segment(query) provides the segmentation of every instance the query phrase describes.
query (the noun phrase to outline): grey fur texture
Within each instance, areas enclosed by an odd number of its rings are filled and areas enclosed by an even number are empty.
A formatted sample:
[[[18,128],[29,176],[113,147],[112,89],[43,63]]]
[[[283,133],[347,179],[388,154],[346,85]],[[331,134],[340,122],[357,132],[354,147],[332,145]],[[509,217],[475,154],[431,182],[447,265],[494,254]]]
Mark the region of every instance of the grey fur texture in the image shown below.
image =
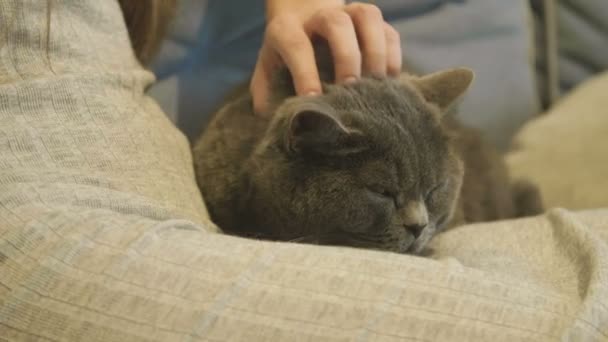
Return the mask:
[[[522,182],[512,187],[502,158],[474,130],[460,125],[449,109],[465,92],[474,77],[469,69],[452,69],[421,77],[405,74],[396,79],[364,77],[357,83],[346,85],[331,85],[331,65],[320,58],[318,63],[325,83],[323,95],[315,97],[295,97],[288,72],[281,73],[274,85],[272,114],[268,120],[254,115],[250,94],[244,89],[234,94],[215,115],[193,148],[197,179],[213,220],[227,233],[266,239],[361,247],[419,254],[432,236],[443,229],[464,223],[494,220],[538,213],[543,208],[533,186]]]

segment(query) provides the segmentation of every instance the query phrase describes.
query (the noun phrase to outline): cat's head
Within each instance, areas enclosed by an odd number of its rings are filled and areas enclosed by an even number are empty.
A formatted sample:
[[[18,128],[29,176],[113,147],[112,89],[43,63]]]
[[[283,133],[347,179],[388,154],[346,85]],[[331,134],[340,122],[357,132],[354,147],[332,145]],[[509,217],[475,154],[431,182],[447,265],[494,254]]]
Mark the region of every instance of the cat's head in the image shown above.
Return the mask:
[[[255,202],[258,227],[274,238],[373,248],[403,252],[419,252],[430,238],[451,219],[459,194],[463,175],[463,165],[450,143],[451,138],[443,121],[447,110],[468,88],[474,75],[469,69],[452,69],[420,77],[405,74],[398,79],[381,79],[365,78],[351,85],[325,85],[323,95],[315,97],[290,97],[280,104],[262,143],[257,147],[248,169],[251,174],[252,190],[250,201]]]

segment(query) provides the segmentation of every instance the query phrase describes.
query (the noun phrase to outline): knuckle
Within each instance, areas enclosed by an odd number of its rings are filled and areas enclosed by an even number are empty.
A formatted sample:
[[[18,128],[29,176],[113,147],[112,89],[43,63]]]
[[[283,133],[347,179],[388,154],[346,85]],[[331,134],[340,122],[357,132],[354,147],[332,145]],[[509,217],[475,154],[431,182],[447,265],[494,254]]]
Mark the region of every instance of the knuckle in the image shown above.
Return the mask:
[[[336,66],[338,67],[342,67],[353,68],[353,66],[359,65],[361,61],[360,57],[355,55],[344,53],[336,53],[334,57]]]
[[[368,51],[365,56],[369,63],[375,64],[380,63],[384,63],[384,62],[387,58],[387,57],[386,53],[384,53],[377,51]]]
[[[285,35],[279,42],[284,48],[284,52],[290,55],[294,53],[297,53],[301,51],[305,51],[308,47],[309,42],[298,35]]]
[[[363,57],[363,51],[357,49],[355,50],[348,49],[344,47],[337,47],[331,49],[332,56],[335,62],[338,63],[356,65],[360,65]]]
[[[280,36],[284,34],[289,31],[289,30],[293,25],[293,18],[288,15],[278,15],[269,22],[266,27],[266,35],[273,37]]]
[[[266,34],[265,41],[271,49],[275,50],[280,49],[288,46],[290,51],[298,51],[298,49],[306,49],[308,41],[306,35],[302,34],[296,30],[290,29],[291,26],[280,20],[274,20],[269,23],[266,29]]]
[[[275,36],[275,35],[280,33],[281,29],[284,25],[284,21],[283,17],[277,17],[273,19],[267,24],[266,31],[266,35],[271,36]]]
[[[319,12],[319,16],[324,24],[329,27],[333,27],[337,26],[342,27],[351,25],[352,23],[351,19],[349,15],[343,11],[334,9],[326,9],[328,10],[323,10]]]
[[[341,53],[337,53],[334,59],[335,68],[337,72],[342,73],[349,74],[353,74],[351,73],[357,74],[360,72],[361,64],[361,55],[356,55]]]
[[[383,16],[381,10],[377,6],[370,4],[357,3],[350,5],[353,15],[361,19],[368,20],[383,20]]]
[[[401,39],[400,34],[397,30],[390,25],[386,24],[385,27],[385,34],[386,38],[389,43],[395,43],[400,42]]]

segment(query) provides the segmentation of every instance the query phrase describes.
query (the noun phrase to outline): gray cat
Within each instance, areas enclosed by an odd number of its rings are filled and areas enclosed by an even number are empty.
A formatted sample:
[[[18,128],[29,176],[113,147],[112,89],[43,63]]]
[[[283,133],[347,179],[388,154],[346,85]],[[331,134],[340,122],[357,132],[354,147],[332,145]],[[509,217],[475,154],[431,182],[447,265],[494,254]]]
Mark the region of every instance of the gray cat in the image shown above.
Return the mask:
[[[352,85],[330,85],[333,72],[329,58],[319,58],[318,62],[324,85],[323,95],[316,97],[295,97],[289,72],[282,72],[273,86],[272,115],[268,120],[254,115],[250,93],[243,89],[235,93],[214,116],[193,149],[197,179],[213,221],[228,233],[267,239],[362,247],[419,254],[431,237],[443,229],[465,223],[494,220],[538,213],[543,209],[535,187],[522,182],[511,185],[502,159],[474,130],[461,126],[448,110],[466,91],[473,79],[473,73],[467,69],[452,69],[420,77],[404,74],[398,79],[364,77]]]

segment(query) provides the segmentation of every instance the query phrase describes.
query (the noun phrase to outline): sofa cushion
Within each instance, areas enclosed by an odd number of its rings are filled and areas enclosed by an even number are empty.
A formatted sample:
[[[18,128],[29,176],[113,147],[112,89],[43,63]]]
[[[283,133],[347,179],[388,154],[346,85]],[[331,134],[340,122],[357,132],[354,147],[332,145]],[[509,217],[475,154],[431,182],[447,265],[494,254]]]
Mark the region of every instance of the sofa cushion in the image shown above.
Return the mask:
[[[515,177],[526,178],[539,185],[546,207],[563,207],[574,209],[608,207],[608,72],[599,75],[584,83],[564,98],[549,112],[526,125],[515,138],[514,149],[507,158],[511,171]]]

